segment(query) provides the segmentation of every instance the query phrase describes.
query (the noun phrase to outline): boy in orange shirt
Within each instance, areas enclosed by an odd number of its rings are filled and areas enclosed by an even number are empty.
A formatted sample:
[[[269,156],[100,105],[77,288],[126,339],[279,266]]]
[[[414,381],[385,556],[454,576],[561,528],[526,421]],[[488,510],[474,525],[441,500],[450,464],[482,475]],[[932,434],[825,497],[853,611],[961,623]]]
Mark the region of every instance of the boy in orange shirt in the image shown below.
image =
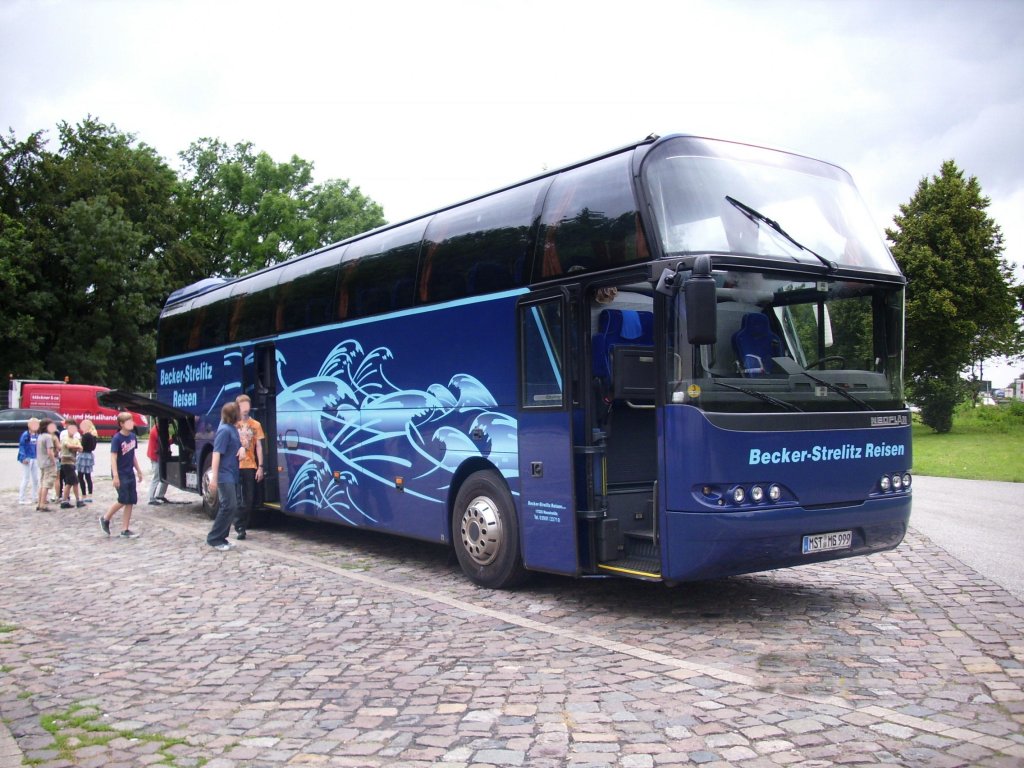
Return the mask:
[[[239,409],[239,420],[236,425],[245,455],[239,462],[239,469],[241,492],[241,503],[234,523],[237,539],[242,540],[246,538],[251,513],[256,500],[258,487],[264,476],[264,454],[262,442],[265,436],[261,425],[257,420],[250,418],[251,400],[247,395],[241,394],[236,399]]]

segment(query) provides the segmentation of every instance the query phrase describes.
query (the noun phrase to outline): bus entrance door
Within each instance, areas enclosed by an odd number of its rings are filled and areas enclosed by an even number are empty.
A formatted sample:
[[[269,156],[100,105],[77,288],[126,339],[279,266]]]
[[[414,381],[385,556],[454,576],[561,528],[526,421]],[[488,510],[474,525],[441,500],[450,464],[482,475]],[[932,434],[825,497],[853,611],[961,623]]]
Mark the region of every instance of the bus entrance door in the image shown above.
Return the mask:
[[[571,380],[568,358],[570,325],[568,292],[563,291],[541,297],[532,295],[519,304],[520,372],[520,398],[518,416],[518,440],[520,491],[518,502],[524,566],[531,569],[575,575],[579,573],[573,453]]]
[[[661,560],[658,524],[657,480],[659,463],[655,398],[656,382],[653,304],[650,310],[644,308],[643,295],[625,286],[618,290],[617,298],[601,306],[592,320],[591,354],[595,387],[596,413],[593,450],[598,462],[593,471],[595,503],[600,518],[595,521],[596,544],[595,551],[598,571],[649,580],[661,580]]]
[[[265,433],[264,448],[264,480],[262,484],[262,499],[265,506],[280,510],[280,490],[278,485],[276,402],[277,379],[276,349],[274,343],[256,346],[253,353],[252,384],[251,398],[254,416],[262,425]]]

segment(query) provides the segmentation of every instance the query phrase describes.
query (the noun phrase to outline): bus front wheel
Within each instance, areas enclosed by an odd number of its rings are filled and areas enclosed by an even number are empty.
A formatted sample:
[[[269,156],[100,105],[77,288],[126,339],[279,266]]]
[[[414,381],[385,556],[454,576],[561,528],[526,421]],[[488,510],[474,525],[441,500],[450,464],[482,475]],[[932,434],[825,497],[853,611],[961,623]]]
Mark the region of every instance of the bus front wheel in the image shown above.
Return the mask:
[[[518,523],[512,497],[502,478],[494,472],[481,471],[468,476],[457,494],[452,516],[452,528],[455,551],[461,567],[470,580],[479,586],[496,589],[504,589],[516,586],[524,581],[526,572],[522,564],[518,531]]]
[[[211,520],[216,517],[218,509],[218,502],[216,494],[211,492],[209,485],[212,477],[212,452],[207,453],[203,461],[202,472],[200,477],[202,506],[204,514]]]

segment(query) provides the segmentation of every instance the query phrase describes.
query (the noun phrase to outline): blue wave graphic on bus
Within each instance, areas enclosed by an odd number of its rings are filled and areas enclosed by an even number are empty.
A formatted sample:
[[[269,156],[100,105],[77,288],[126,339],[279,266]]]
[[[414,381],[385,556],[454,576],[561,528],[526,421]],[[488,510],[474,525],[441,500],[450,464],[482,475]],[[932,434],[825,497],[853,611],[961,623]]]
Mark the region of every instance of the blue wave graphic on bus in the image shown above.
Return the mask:
[[[433,383],[424,390],[401,389],[388,379],[383,368],[395,358],[390,350],[381,346],[365,353],[358,341],[346,340],[334,347],[314,377],[286,385],[284,378],[285,359],[279,354],[277,371],[282,384],[277,398],[278,434],[299,435],[299,446],[282,450],[283,454],[305,460],[292,477],[287,496],[288,508],[311,515],[323,509],[352,524],[379,523],[390,505],[385,493],[394,495],[396,478],[401,476],[405,493],[432,503],[444,504],[453,472],[469,457],[493,458],[505,454],[496,464],[514,464],[517,440],[517,420],[497,411],[497,403],[487,387],[469,373],[454,374],[447,385]],[[501,468],[507,478],[518,475],[515,466]]]

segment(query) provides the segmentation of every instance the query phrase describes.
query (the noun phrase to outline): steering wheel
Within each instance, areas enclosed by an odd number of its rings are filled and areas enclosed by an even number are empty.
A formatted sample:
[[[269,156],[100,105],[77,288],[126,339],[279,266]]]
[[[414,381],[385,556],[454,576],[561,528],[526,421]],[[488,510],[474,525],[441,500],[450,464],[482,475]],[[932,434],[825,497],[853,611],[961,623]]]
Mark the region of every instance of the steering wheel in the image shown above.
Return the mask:
[[[816,367],[821,364],[825,363],[838,361],[840,364],[840,368],[846,368],[846,362],[844,357],[837,355],[832,355],[830,356],[823,357],[811,363],[807,364],[806,368],[809,369]]]

